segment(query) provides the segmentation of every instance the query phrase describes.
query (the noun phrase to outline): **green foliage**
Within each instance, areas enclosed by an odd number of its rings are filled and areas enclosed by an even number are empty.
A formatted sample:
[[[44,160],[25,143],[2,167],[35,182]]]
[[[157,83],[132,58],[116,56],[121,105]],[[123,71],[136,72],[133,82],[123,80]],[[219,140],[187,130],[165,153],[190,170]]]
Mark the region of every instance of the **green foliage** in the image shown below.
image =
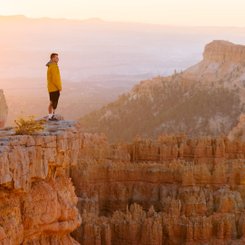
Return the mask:
[[[16,135],[31,135],[40,131],[44,129],[44,121],[40,121],[34,120],[34,118],[35,117],[31,116],[27,118],[20,118],[16,120],[15,121],[16,126],[14,127]]]

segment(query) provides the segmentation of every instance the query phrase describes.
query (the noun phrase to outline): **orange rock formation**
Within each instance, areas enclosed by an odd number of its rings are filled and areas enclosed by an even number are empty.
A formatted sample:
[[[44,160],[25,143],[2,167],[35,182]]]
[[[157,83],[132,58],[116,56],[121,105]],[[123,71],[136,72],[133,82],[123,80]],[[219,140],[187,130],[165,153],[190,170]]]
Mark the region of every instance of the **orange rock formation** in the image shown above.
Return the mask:
[[[31,136],[15,136],[11,130],[0,130],[0,228],[0,244],[74,244],[91,245],[95,244],[118,245],[160,245],[164,244],[175,245],[212,245],[245,244],[245,143],[238,140],[231,141],[227,137],[190,139],[183,135],[168,136],[164,135],[154,141],[137,138],[131,143],[109,144],[103,135],[84,133],[80,127],[72,122],[62,121],[47,124],[44,132]]]
[[[71,165],[76,164],[80,145],[80,136],[79,132],[72,123],[63,123],[57,124],[50,124],[46,126],[46,130],[39,134],[31,136],[15,136],[11,130],[0,130],[0,245],[17,244],[34,245],[39,244],[43,245],[50,244],[79,244],[69,234],[81,224],[81,218],[76,207],[77,201],[73,185],[68,174]]]
[[[217,62],[226,62],[243,63],[245,58],[245,46],[243,45],[234,45],[233,43],[226,41],[220,40],[216,40],[206,45],[204,52],[204,59]]]
[[[245,212],[244,208],[245,198],[245,143],[238,141],[230,141],[227,137],[188,139],[184,135],[174,136],[162,136],[156,141],[137,139],[130,144],[123,144],[109,145],[103,137],[87,134],[83,136],[79,164],[72,168],[71,175],[79,199],[78,206],[82,216],[82,225],[72,234],[82,245],[95,244],[135,245],[140,244],[149,245],[164,244],[179,245],[186,244],[190,245],[213,244],[245,244]]]

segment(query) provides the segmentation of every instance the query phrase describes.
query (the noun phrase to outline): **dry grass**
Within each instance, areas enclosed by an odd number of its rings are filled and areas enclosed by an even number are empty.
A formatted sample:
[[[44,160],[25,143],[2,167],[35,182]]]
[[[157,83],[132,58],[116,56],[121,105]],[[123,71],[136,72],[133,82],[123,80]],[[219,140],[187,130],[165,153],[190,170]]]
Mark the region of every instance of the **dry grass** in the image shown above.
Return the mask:
[[[33,116],[29,116],[31,117],[24,118],[20,118],[16,120],[15,121],[16,126],[14,127],[16,135],[31,135],[36,133],[44,129],[44,121],[40,120],[39,121],[35,120]]]

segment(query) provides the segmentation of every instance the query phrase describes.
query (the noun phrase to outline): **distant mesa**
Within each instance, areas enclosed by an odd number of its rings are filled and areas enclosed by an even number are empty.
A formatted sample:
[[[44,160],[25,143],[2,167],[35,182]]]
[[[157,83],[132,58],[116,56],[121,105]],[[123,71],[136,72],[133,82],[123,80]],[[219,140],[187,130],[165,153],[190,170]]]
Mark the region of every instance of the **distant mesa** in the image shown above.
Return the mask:
[[[5,123],[7,119],[8,109],[6,101],[4,95],[3,90],[0,89],[0,128],[4,127]]]
[[[0,15],[0,22],[1,20],[16,21],[23,21],[35,20],[40,21],[38,20],[51,21],[58,21],[56,20],[63,21],[78,21],[82,23],[91,24],[98,24],[106,22],[100,18],[96,18],[80,19],[75,19],[57,18],[51,18],[47,17],[35,18],[30,18],[23,15],[9,15],[3,16],[5,15]]]
[[[230,42],[221,40],[216,40],[206,45],[203,56],[205,61],[206,60],[220,62],[233,62],[240,63],[240,62],[244,63],[245,61],[245,45],[236,45]]]

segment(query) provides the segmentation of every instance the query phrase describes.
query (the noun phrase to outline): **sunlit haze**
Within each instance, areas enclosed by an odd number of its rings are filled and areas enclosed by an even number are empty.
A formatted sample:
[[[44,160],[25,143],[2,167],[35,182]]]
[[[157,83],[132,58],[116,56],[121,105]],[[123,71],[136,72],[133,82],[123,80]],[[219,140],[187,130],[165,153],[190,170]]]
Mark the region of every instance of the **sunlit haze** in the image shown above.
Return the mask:
[[[24,15],[30,17],[40,17],[63,18],[76,19],[99,18],[106,20],[114,21],[139,22],[169,25],[214,26],[245,26],[245,17],[244,13],[245,5],[245,1],[241,0],[207,0],[205,1],[199,0],[133,0],[116,1],[114,0],[92,0],[88,1],[82,0],[52,0],[54,1],[45,0],[39,1],[21,0],[0,0],[0,15]]]

